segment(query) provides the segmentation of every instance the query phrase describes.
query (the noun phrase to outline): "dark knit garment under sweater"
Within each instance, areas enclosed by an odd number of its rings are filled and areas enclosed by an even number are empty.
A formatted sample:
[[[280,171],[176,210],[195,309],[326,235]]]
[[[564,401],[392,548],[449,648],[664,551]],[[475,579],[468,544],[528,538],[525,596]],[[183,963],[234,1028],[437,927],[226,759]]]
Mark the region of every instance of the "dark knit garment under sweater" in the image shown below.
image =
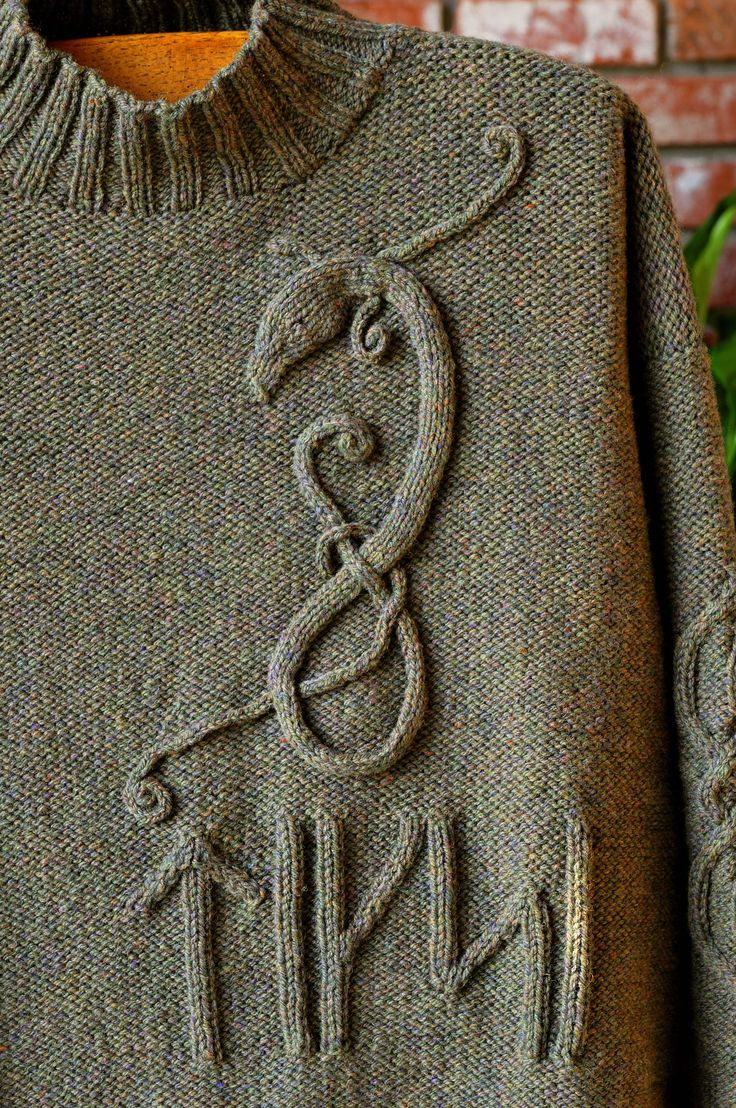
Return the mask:
[[[0,0],[1,723],[0,1102],[3,1108],[449,1108],[717,1106],[736,1104],[736,648],[736,532],[714,388],[671,203],[646,121],[626,94],[590,70],[500,43],[361,20],[328,0]],[[53,44],[80,35],[247,28],[248,42],[204,87],[176,102],[138,100]]]

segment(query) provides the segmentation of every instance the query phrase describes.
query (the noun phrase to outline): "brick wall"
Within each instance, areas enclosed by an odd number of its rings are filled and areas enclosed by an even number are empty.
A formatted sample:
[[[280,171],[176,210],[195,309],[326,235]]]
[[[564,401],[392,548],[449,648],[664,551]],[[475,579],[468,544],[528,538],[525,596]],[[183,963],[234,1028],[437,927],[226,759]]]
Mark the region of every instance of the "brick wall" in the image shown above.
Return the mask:
[[[447,30],[519,44],[604,71],[628,91],[647,114],[662,155],[675,204],[686,239],[689,231],[706,217],[721,197],[736,187],[736,0],[341,0],[346,7],[365,18]],[[718,303],[736,306],[736,232],[732,233],[719,274],[714,298]]]

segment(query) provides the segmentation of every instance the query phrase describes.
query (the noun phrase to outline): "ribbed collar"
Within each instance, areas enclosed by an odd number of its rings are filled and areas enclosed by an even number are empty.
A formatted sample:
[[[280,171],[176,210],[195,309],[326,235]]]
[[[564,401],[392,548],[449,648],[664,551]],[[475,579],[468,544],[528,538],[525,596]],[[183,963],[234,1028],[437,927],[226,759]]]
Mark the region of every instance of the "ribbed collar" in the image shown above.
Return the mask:
[[[0,0],[0,177],[7,186],[32,198],[48,194],[62,204],[89,211],[128,211],[139,216],[177,212],[273,190],[312,174],[346,139],[378,89],[393,52],[398,24],[374,24],[350,15],[331,0],[257,0],[253,5],[235,0],[83,0],[61,5],[50,0]],[[246,28],[250,35],[231,63],[216,73],[204,87],[173,103],[162,100],[140,100],[51,45],[50,40],[99,34]]]

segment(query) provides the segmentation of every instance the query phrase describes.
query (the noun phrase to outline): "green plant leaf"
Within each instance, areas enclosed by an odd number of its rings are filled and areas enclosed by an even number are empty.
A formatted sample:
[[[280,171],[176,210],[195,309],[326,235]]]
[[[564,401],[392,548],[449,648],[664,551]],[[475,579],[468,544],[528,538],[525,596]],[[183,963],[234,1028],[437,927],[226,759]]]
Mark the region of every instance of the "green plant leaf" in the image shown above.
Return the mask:
[[[693,234],[684,249],[684,255],[689,269],[700,322],[704,325],[707,319],[712,286],[725,243],[736,216],[736,190],[722,200],[707,219]]]
[[[694,263],[691,272],[692,281],[697,305],[698,316],[703,326],[707,319],[712,286],[725,243],[736,215],[736,203],[724,211],[714,225],[707,243]]]
[[[721,199],[706,220],[693,232],[684,248],[684,256],[690,268],[702,252],[709,239],[715,224],[726,211],[736,205],[736,189]]]
[[[733,478],[736,473],[736,412],[731,411],[728,416],[724,424],[723,434],[725,453],[729,477]]]
[[[726,392],[736,394],[736,332],[727,340],[712,348],[710,352],[712,373],[718,382]]]
[[[720,336],[720,341],[710,349],[711,368],[721,424],[726,459],[734,498],[736,502],[736,317],[731,313],[710,311],[710,299],[715,276],[725,243],[736,218],[736,189],[718,203],[711,214],[692,234],[683,251],[690,274],[699,319],[703,327],[709,319]]]
[[[732,333],[727,340],[712,348],[710,352],[711,368],[714,380],[722,428],[723,441],[729,476],[733,480],[736,475],[736,333]]]

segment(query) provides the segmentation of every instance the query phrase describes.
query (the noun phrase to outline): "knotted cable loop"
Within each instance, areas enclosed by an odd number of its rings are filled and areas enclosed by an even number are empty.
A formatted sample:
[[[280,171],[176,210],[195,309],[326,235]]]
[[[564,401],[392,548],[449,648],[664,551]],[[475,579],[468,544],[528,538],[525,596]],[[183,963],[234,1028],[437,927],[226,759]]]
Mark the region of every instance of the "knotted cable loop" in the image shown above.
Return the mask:
[[[268,716],[273,710],[272,694],[267,690],[243,707],[223,713],[220,717],[192,723],[172,739],[165,736],[157,749],[140,760],[127,779],[123,794],[124,803],[130,813],[141,826],[151,827],[169,818],[173,811],[173,798],[169,789],[152,774],[165,758],[177,756],[208,739],[236,727],[251,723]],[[396,620],[405,607],[407,596],[406,573],[396,566],[389,574],[391,596],[379,612],[371,642],[362,653],[348,662],[300,682],[298,692],[302,699],[336,690],[374,670],[379,664],[388,649]]]
[[[426,704],[426,684],[423,653],[415,623],[406,609],[406,581],[395,566],[389,573],[390,586],[370,554],[366,557],[367,543],[358,550],[353,543],[353,525],[346,520],[319,480],[315,454],[333,437],[342,451],[365,462],[373,449],[373,438],[366,424],[352,415],[340,413],[317,420],[298,438],[294,455],[295,473],[306,499],[323,525],[326,538],[322,551],[333,542],[341,556],[341,566],[309,596],[280,636],[269,665],[268,682],[284,737],[312,767],[341,776],[362,776],[383,772],[407,749],[421,721]],[[296,680],[313,643],[342,611],[365,590],[379,613],[374,638],[380,637],[388,646],[389,633],[395,633],[401,650],[406,676],[404,698],[394,729],[372,750],[355,750],[343,753],[325,744],[306,723]],[[342,666],[342,675],[352,680],[363,663],[361,658]]]
[[[346,520],[322,486],[316,468],[316,455],[329,439],[334,439],[339,451],[347,460],[357,463],[366,463],[370,458],[376,445],[372,431],[364,421],[348,413],[339,413],[316,420],[298,438],[294,454],[294,468],[296,477],[303,494],[324,526],[317,542],[317,564],[324,578],[332,576],[332,566],[329,559],[332,548],[337,548],[343,564],[349,566],[354,574],[362,579],[363,587],[370,592],[384,588],[381,577],[361,555],[350,539],[354,537],[368,538],[373,533],[367,526]]]
[[[333,573],[332,553],[336,545],[351,537],[360,538],[365,538],[370,534],[370,530],[367,526],[356,523],[346,523],[341,526],[332,526],[321,533],[317,541],[316,560],[321,576],[328,579]]]

